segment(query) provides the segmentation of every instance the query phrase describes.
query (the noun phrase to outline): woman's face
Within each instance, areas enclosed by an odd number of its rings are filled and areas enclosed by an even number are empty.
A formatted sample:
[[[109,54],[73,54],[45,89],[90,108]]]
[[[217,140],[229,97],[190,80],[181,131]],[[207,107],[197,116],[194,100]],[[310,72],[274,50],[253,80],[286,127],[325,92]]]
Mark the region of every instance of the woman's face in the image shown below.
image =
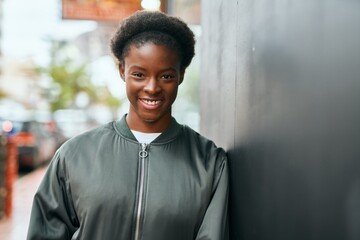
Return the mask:
[[[127,96],[130,102],[130,107],[127,120],[130,129],[145,132],[161,132],[165,130],[171,121],[171,107],[176,98],[179,85],[183,79],[184,71],[180,71],[180,61],[177,52],[163,45],[156,45],[152,43],[146,43],[138,48],[133,44],[124,60],[124,64],[119,64],[119,68],[120,74],[126,85]]]

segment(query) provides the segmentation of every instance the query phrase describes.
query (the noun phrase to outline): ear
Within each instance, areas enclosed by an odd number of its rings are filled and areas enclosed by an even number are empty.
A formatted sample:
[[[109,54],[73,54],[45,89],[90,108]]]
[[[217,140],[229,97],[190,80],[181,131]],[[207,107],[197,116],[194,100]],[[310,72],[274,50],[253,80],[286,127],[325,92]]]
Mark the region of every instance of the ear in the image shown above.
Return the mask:
[[[183,82],[184,75],[185,73],[185,69],[181,69],[180,72],[179,85]]]
[[[125,81],[125,68],[123,64],[121,63],[119,63],[118,66],[120,76],[123,81]]]

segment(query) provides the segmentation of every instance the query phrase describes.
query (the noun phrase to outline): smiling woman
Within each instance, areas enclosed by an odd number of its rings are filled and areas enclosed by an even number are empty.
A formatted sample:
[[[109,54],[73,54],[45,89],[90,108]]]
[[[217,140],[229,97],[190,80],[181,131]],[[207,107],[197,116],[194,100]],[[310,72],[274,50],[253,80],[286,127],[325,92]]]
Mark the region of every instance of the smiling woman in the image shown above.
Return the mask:
[[[182,82],[184,72],[180,70],[179,57],[177,53],[168,47],[151,43],[138,47],[132,46],[131,49],[125,59],[126,64],[119,64],[119,68],[121,76],[126,83],[126,89],[128,98],[130,102],[130,107],[127,119],[129,127],[134,130],[144,132],[161,132],[165,130],[171,121],[171,107],[177,96],[178,85]]]
[[[126,91],[130,104],[129,111],[122,118],[72,138],[57,151],[35,196],[28,235],[28,239],[54,239],[159,240],[205,240],[226,240],[227,217],[228,179],[227,157],[224,150],[189,127],[178,123],[172,116],[171,108],[177,96],[178,88],[183,81],[185,70],[194,56],[194,34],[182,20],[157,12],[139,11],[122,22],[111,41],[111,49],[118,62],[119,73],[126,86]]]

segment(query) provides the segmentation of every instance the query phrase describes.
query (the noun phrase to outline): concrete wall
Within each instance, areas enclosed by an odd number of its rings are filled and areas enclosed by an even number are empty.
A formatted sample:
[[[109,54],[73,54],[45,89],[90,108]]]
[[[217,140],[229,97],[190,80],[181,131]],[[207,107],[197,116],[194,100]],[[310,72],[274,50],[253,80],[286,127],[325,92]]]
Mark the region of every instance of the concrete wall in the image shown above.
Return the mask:
[[[229,151],[231,172],[230,219],[231,239],[301,240],[324,239],[360,239],[360,1],[352,0],[230,0],[202,0],[201,111],[201,132]]]

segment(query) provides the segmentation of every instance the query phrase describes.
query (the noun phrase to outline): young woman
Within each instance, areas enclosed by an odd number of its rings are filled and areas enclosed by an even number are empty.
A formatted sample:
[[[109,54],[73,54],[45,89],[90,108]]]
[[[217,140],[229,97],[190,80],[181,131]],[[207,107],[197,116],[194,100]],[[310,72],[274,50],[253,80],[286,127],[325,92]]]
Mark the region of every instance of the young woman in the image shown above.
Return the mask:
[[[159,12],[140,11],[126,19],[121,23],[111,42],[111,49],[118,62],[120,75],[126,85],[126,90],[130,105],[129,112],[120,119],[75,137],[65,143],[56,153],[34,198],[31,219],[28,234],[28,239],[141,240],[188,240],[195,239],[219,240],[226,239],[227,216],[228,180],[227,158],[224,151],[213,143],[188,127],[179,124],[171,115],[171,107],[176,98],[178,88],[183,80],[185,71],[194,56],[194,35],[185,23],[178,19]]]

